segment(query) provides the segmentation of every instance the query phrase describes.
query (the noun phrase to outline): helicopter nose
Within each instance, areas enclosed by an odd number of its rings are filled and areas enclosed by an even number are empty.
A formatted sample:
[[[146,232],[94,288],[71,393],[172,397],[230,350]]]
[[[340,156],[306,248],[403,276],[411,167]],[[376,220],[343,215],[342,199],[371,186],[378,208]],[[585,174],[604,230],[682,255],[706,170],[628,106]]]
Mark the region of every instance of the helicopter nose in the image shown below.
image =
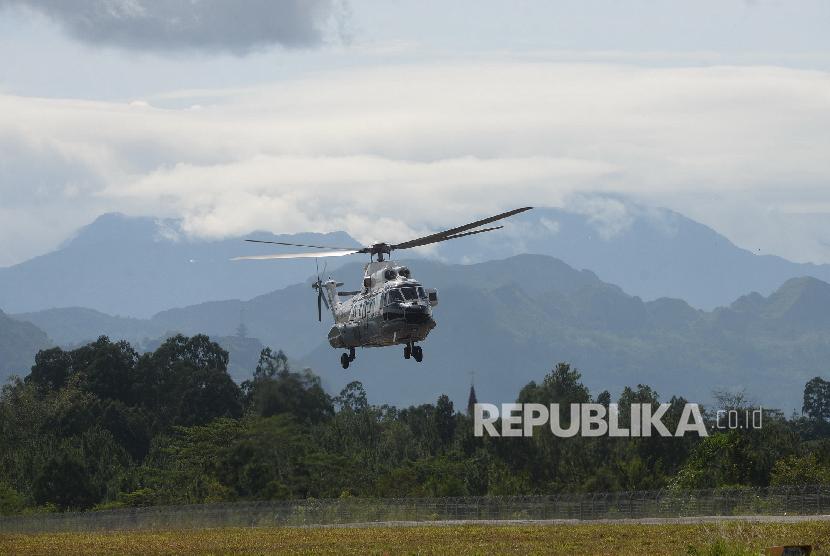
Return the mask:
[[[427,307],[414,304],[413,305],[406,307],[404,313],[405,322],[408,324],[422,324],[430,318]]]

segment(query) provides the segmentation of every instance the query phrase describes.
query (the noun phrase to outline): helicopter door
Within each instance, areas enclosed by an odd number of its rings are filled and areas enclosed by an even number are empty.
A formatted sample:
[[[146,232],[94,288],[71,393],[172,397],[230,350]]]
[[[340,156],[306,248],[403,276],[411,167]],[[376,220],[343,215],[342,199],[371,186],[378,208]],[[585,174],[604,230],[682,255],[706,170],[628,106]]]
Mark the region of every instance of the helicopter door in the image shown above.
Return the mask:
[[[369,323],[372,312],[371,310],[374,305],[375,297],[373,297],[363,302],[365,303],[364,308],[364,319],[363,324],[364,334],[368,339],[369,333]]]

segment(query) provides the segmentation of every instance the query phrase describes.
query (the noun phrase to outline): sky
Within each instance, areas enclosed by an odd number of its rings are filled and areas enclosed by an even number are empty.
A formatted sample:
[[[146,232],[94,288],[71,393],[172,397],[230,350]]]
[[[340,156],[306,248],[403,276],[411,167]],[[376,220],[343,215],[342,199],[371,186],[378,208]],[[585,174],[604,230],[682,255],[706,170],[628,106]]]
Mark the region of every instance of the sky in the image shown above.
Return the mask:
[[[830,2],[789,0],[629,0],[530,1],[252,0],[243,3],[217,0],[0,0],[0,266],[11,265],[55,248],[80,227],[106,212],[181,219],[192,236],[216,238],[266,229],[278,233],[345,230],[361,241],[396,241],[521,205],[585,207],[584,196],[610,196],[673,209],[708,225],[755,253],[774,253],[797,261],[830,262],[830,32]]]

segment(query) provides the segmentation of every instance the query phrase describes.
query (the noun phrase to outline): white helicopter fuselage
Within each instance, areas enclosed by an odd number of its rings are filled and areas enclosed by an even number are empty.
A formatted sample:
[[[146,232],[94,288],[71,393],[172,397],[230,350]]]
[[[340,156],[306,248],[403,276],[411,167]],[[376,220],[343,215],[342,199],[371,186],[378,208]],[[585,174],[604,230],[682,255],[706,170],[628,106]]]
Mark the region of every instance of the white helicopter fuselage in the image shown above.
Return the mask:
[[[408,268],[393,261],[383,261],[368,263],[364,270],[363,289],[344,301],[340,302],[336,282],[332,280],[322,283],[335,321],[328,334],[329,343],[333,348],[347,349],[359,347],[379,347],[399,344],[410,345],[424,340],[436,325],[431,309],[438,304],[437,293],[434,289],[426,289],[416,280],[412,279]]]

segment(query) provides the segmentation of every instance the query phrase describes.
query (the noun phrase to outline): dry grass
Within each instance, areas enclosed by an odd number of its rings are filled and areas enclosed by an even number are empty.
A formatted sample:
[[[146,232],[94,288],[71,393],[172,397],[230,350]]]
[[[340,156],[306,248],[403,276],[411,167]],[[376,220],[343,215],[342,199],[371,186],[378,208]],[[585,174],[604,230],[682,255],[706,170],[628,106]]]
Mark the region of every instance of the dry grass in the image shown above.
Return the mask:
[[[0,554],[194,554],[272,554],[276,553],[353,554],[457,554],[530,553],[547,554],[553,552],[567,554],[759,554],[764,547],[779,544],[808,543],[818,547],[817,555],[830,554],[830,521],[795,523],[731,523],[688,525],[479,525],[343,528],[305,528],[219,529],[98,533],[24,534],[0,534]]]

